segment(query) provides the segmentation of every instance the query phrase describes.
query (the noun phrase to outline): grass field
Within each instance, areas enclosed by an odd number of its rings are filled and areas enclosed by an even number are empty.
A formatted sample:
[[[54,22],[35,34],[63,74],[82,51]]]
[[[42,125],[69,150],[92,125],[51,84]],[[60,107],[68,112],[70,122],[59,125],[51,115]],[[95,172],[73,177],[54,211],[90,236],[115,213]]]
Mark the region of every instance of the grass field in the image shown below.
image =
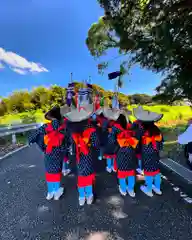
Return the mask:
[[[157,105],[155,106],[143,106],[145,109],[156,112],[165,114],[164,115],[163,119],[157,124],[162,127],[167,126],[172,127],[178,125],[184,125],[187,123],[188,119],[192,118],[192,110],[190,107],[186,106],[175,106],[161,105]],[[44,115],[42,111],[39,110],[35,111],[27,112],[15,114],[11,114],[0,117],[0,126],[3,126],[8,125],[14,123],[24,123],[41,122],[45,122]],[[129,104],[128,109],[132,111],[132,109],[137,106],[135,105],[130,105]],[[134,120],[134,116],[130,116],[130,120]]]
[[[156,112],[165,114],[164,116],[158,124],[164,135],[165,142],[163,154],[163,157],[169,157],[178,161],[178,155],[179,157],[179,161],[183,161],[181,155],[183,151],[183,147],[176,143],[179,134],[185,130],[187,125],[187,121],[192,117],[192,109],[187,106],[178,106],[158,105],[155,106],[143,106],[145,109]],[[10,124],[17,123],[24,123],[45,122],[43,111],[39,110],[38,111],[19,113],[21,114],[12,114],[6,115],[0,118],[0,127],[6,126]],[[26,141],[26,136],[17,135],[18,142]],[[135,107],[137,107],[136,105],[127,106],[130,111]],[[130,116],[130,121],[134,120],[134,116]]]

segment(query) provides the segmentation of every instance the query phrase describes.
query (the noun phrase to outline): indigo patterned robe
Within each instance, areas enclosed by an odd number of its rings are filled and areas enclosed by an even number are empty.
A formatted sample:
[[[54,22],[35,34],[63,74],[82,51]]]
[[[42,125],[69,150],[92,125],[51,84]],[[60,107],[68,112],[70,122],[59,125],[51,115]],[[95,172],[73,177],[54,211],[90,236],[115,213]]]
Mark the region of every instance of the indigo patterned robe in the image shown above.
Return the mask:
[[[78,185],[79,187],[83,187],[94,184],[93,183],[95,178],[95,167],[96,161],[98,161],[96,157],[95,152],[98,151],[100,145],[96,130],[93,126],[88,123],[88,120],[86,124],[77,123],[78,127],[82,131],[76,131],[75,127],[71,127],[71,131],[73,144],[73,149],[75,150],[76,158],[76,162],[78,178]]]
[[[164,150],[163,149],[163,138],[162,134],[160,134],[156,136],[149,137],[147,132],[145,132],[142,137],[141,151],[142,161],[143,168],[144,172],[145,175],[152,176],[160,172],[160,151]]]
[[[117,141],[117,134],[121,132],[120,131],[118,127],[116,127],[115,121],[111,128],[108,135],[107,142],[104,149],[104,156],[107,158],[114,157],[119,149],[119,147]]]
[[[39,144],[38,145],[44,153],[44,159],[46,172],[52,174],[56,173],[60,173],[62,170],[62,166],[64,157],[66,154],[66,150],[68,147],[67,145],[68,141],[66,132],[66,128],[59,130],[59,134],[64,136],[62,137],[64,137],[62,142],[60,146],[56,146],[52,147],[50,151],[47,151],[47,147],[44,141],[44,138],[47,134],[47,127],[51,125],[45,124],[38,129],[30,133],[28,137],[29,144],[35,143]],[[61,125],[61,123],[57,120],[53,120],[51,123],[53,130],[58,130]]]
[[[135,132],[131,129],[131,125],[129,123],[129,128],[125,129],[123,129],[120,125],[116,124],[116,128],[118,128],[117,141],[119,146],[119,150],[117,151],[117,155],[116,159],[117,163],[118,177],[120,178],[124,178],[126,177],[135,175],[136,163],[137,162],[136,151],[139,147],[139,139],[136,138],[136,136]]]

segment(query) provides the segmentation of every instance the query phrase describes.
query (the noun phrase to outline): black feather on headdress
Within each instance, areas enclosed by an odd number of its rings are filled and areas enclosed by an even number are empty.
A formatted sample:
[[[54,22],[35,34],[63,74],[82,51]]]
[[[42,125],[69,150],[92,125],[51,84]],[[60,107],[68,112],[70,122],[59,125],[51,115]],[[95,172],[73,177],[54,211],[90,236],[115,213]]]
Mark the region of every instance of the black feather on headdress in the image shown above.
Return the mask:
[[[108,74],[108,79],[111,80],[116,78],[122,75],[121,71],[118,71],[114,72]]]

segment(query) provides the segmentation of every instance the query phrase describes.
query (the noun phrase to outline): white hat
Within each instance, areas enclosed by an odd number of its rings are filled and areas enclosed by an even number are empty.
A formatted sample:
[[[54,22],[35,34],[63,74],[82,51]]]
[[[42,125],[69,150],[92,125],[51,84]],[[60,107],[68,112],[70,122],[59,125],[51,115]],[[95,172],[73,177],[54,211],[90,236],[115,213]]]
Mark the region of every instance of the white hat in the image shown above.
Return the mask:
[[[116,121],[119,117],[120,113],[120,109],[113,109],[108,107],[104,107],[103,109],[103,113],[104,117],[108,118],[110,120]]]
[[[145,122],[156,122],[160,120],[163,116],[163,114],[155,113],[157,112],[150,112],[152,111],[144,110],[140,105],[138,108],[134,108],[133,111],[133,113],[137,120],[139,120]]]
[[[61,107],[61,114],[70,121],[73,122],[80,122],[84,120],[89,119],[92,115],[94,111],[94,109],[93,104],[88,104],[84,105],[80,105],[82,106],[79,108],[71,108],[70,110],[63,107]]]
[[[103,110],[103,115],[110,120],[117,121],[118,117],[119,119],[120,114],[124,115],[126,118],[127,122],[129,122],[129,117],[127,116],[131,115],[131,111],[123,109],[113,109],[108,107],[104,107]]]

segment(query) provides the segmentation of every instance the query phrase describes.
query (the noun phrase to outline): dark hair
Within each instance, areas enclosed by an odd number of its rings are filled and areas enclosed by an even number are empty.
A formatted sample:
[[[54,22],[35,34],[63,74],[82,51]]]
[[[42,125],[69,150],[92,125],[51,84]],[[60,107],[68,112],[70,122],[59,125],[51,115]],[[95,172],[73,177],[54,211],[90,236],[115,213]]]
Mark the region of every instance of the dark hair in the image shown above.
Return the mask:
[[[54,119],[53,118],[58,120],[59,121],[63,120],[62,119],[62,117],[60,111],[60,107],[56,106],[54,107],[49,111],[45,114],[45,118],[48,120]]]
[[[120,114],[120,115],[116,122],[120,124],[122,128],[126,129],[127,123],[126,117],[122,114]]]
[[[159,128],[156,126],[154,122],[142,122],[142,124],[144,131],[148,133],[149,135],[149,137],[156,136],[160,134],[161,133]]]

